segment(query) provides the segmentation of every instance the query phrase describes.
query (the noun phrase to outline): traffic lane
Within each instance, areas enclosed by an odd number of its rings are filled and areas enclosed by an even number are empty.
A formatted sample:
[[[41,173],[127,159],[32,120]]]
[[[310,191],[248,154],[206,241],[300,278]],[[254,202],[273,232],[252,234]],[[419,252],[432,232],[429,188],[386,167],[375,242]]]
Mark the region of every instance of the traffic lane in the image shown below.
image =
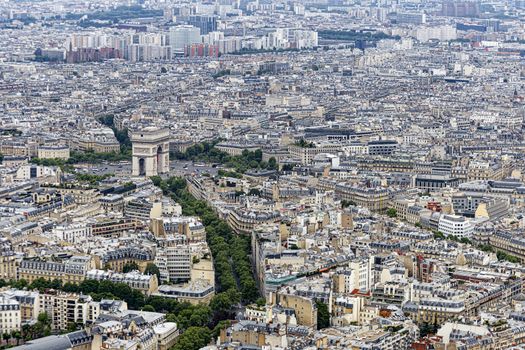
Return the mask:
[[[199,164],[197,165],[190,161],[172,161],[170,163],[171,173],[176,175],[197,174],[202,174],[207,173],[211,175],[217,175],[217,168],[215,168],[210,165]]]
[[[131,164],[115,164],[110,163],[104,164],[87,165],[87,164],[75,166],[76,171],[82,173],[98,175],[110,174],[121,175],[131,175],[132,168]],[[210,165],[195,165],[194,163],[186,161],[170,161],[170,173],[179,176],[190,174],[202,174],[207,173],[211,175],[216,175],[218,170]]]

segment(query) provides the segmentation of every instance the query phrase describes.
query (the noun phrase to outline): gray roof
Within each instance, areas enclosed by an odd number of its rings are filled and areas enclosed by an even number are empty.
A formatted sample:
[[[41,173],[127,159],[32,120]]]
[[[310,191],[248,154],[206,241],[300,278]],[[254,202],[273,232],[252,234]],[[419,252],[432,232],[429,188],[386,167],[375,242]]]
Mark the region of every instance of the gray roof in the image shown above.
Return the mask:
[[[33,340],[26,343],[26,344],[17,347],[11,348],[17,350],[51,350],[49,349],[58,350],[68,350],[72,348],[72,345],[68,337],[63,335],[64,336],[50,336]]]
[[[54,335],[32,340],[28,342],[23,345],[11,348],[17,350],[68,350],[72,348],[81,344],[86,344],[91,342],[92,336],[88,335],[84,330],[72,332],[64,335]]]

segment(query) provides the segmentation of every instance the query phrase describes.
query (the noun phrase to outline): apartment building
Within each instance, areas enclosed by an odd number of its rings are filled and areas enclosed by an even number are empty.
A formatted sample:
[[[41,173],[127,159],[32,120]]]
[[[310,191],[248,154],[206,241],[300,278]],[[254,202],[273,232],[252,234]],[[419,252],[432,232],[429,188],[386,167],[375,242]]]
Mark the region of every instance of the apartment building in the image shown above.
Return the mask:
[[[497,250],[498,250],[519,258],[523,262],[525,262],[525,238],[522,236],[514,234],[510,232],[501,231],[497,231],[488,236],[489,244]]]
[[[58,145],[54,146],[50,145],[51,146],[39,146],[37,151],[38,157],[38,158],[43,159],[60,159],[65,160],[69,159],[70,155],[70,151],[68,146],[62,145]]]
[[[60,292],[48,298],[43,299],[51,302],[40,309],[47,311],[49,316],[50,314],[52,329],[63,330],[68,328],[71,323],[76,323],[85,324],[89,322],[94,323],[100,314],[100,306],[98,302],[94,302],[90,296],[80,295],[73,293],[64,293]]]
[[[339,276],[338,280],[339,286],[342,290],[341,292],[348,293],[358,291],[362,293],[366,293],[370,291],[373,281],[373,274],[372,269],[374,261],[373,255],[371,257],[349,262],[348,268],[344,269]]]
[[[101,259],[101,264],[111,270],[119,272],[122,272],[125,265],[129,263],[136,263],[139,267],[139,271],[144,272],[145,269],[148,263],[152,263],[154,260],[153,254],[150,251],[138,248],[132,247],[125,247],[106,252]]]
[[[419,324],[425,323],[432,324],[442,324],[447,321],[454,318],[460,317],[465,314],[466,309],[465,302],[461,300],[456,300],[433,298],[429,298],[420,301],[419,303],[405,303],[402,308],[405,313],[415,322]]]
[[[390,193],[387,189],[378,187],[372,188],[358,187],[342,183],[335,186],[335,192],[338,198],[356,203],[356,204],[367,208],[373,211],[385,211],[390,205]]]
[[[151,295],[166,297],[175,299],[180,302],[188,302],[194,305],[203,304],[208,304],[215,294],[215,290],[214,285],[209,284],[209,282],[204,280],[200,280],[194,281],[185,284],[171,285],[164,284],[159,287],[157,292]]]
[[[109,238],[112,237],[120,237],[124,233],[129,231],[133,231],[144,227],[144,224],[140,220],[127,218],[123,218],[121,219],[111,219],[99,221],[90,224],[91,230],[93,236],[100,236]]]
[[[93,259],[88,256],[73,256],[67,260],[60,262],[37,260],[22,260],[18,267],[18,278],[26,280],[28,283],[32,283],[35,279],[42,278],[49,280],[58,279],[63,281],[63,283],[70,283],[77,284],[83,281],[88,270],[94,268],[95,264]]]
[[[254,229],[263,225],[268,224],[275,223],[279,221],[281,217],[279,213],[276,212],[249,210],[242,208],[236,208],[230,211],[227,220],[231,227],[236,233],[243,234],[250,234]]]
[[[290,155],[294,158],[299,160],[302,164],[307,165],[312,163],[314,159],[318,154],[325,153],[337,154],[338,152],[342,150],[342,145],[337,144],[325,143],[327,144],[316,145],[312,144],[311,146],[307,147],[296,145],[292,145],[288,146],[288,151]]]
[[[248,320],[243,320],[220,332],[220,343],[231,343],[229,342],[244,344],[247,346],[255,348],[267,347],[274,348],[288,348],[288,343],[286,331],[286,326],[282,324],[274,324],[260,323]]]
[[[1,293],[2,297],[8,298],[9,299],[16,300],[19,304],[21,320],[22,323],[26,323],[31,321],[36,320],[40,312],[40,293],[36,291],[29,291],[21,290],[11,289]]]
[[[175,344],[180,332],[178,328],[176,323],[172,322],[166,322],[161,324],[153,326],[153,330],[156,336],[157,340],[156,346],[156,350],[168,350],[172,348]]]
[[[297,318],[297,324],[313,328],[317,328],[317,307],[315,302],[312,298],[295,294],[293,291],[288,288],[282,288],[276,293],[271,295],[271,300],[272,304],[276,304],[281,306],[284,308],[289,308],[294,310]]]
[[[21,331],[21,312],[20,303],[16,299],[12,299],[2,295],[0,298],[0,331],[3,334],[10,333],[14,331]]]
[[[15,279],[17,278],[17,256],[14,251],[6,250],[1,252],[0,259],[0,279],[6,280]]]
[[[123,283],[127,285],[133,289],[137,289],[147,295],[149,295],[157,290],[158,286],[158,282],[156,274],[150,275],[144,275],[138,271],[134,271],[126,273],[119,273],[111,271],[107,271],[94,269],[87,272],[86,279],[91,279],[100,281],[104,280],[108,280],[114,283]]]

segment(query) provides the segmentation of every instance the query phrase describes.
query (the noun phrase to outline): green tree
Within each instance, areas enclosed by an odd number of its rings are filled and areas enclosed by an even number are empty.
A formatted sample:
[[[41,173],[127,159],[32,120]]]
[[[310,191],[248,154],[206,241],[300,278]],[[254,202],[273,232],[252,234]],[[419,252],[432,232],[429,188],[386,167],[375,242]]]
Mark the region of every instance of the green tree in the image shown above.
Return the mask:
[[[116,292],[115,283],[112,282],[108,280],[103,280],[99,282],[98,287],[98,293],[106,293],[114,295],[115,290]]]
[[[348,207],[350,206],[354,206],[357,204],[353,201],[349,200],[343,200],[345,199],[341,200],[341,206],[343,209]]]
[[[285,172],[289,172],[293,170],[293,168],[297,165],[293,164],[284,164],[281,169],[281,170]]]
[[[424,322],[420,327],[420,336],[423,337],[430,335],[436,334],[439,327],[437,324],[431,324],[427,322]]]
[[[217,323],[217,325],[213,328],[212,332],[212,336],[214,339],[219,337],[220,333],[221,330],[224,329],[228,328],[231,324],[231,320],[222,320]]]
[[[231,294],[226,292],[222,292],[214,296],[210,302],[210,307],[213,312],[217,314],[221,315],[221,318],[228,318],[231,314],[235,301],[231,299]]]
[[[7,332],[6,332],[2,334],[2,339],[6,341],[6,343],[9,343],[9,339],[11,339],[11,334]]]
[[[144,274],[151,275],[156,275],[157,277],[158,282],[160,283],[160,271],[158,267],[153,263],[148,263],[145,269]]]
[[[97,292],[99,288],[99,281],[96,280],[86,279],[80,283],[79,288],[80,291],[85,294],[89,294]]]
[[[58,289],[62,286],[62,282],[61,281],[56,279],[52,281],[42,278],[36,278],[29,286],[30,289],[37,289],[42,292],[47,289]]]
[[[315,148],[315,144],[313,142],[309,142],[307,141],[303,138],[302,138],[296,142],[295,145],[304,148]]]
[[[42,337],[47,336],[51,334],[51,321],[47,313],[43,312],[38,315],[36,325],[35,323],[37,337]]]
[[[485,252],[494,252],[494,250],[491,245],[485,244],[481,244],[477,247],[481,250]]]
[[[466,237],[462,237],[460,240],[461,243],[468,244],[472,244],[472,242]]]
[[[211,340],[211,333],[209,329],[204,327],[190,327],[183,333],[178,338],[177,342],[173,348],[173,350],[197,350],[208,345]]]
[[[270,157],[268,161],[268,169],[275,170],[279,169],[278,168],[278,165],[276,160],[275,157]]]
[[[441,240],[445,239],[445,235],[442,232],[438,231],[433,231],[434,237],[434,239]]]
[[[386,213],[389,217],[393,218],[397,217],[397,210],[393,208],[389,208]]]
[[[27,287],[28,287],[29,283],[24,279],[21,279],[17,280],[10,280],[9,285],[14,288],[17,289],[23,289]]]
[[[79,286],[68,282],[64,284],[61,289],[62,290],[66,292],[74,293],[78,293],[80,290]]]
[[[253,188],[249,190],[248,195],[251,196],[261,196],[261,191],[259,189]]]
[[[20,331],[12,331],[11,333],[11,337],[16,339],[16,345],[18,346],[21,339],[22,339],[22,335]]]
[[[33,325],[25,324],[23,326],[22,324],[21,333],[24,340],[28,341],[35,338],[34,335],[34,327]]]
[[[520,261],[520,259],[514,256],[513,256],[501,251],[499,251],[498,250],[497,255],[498,260],[505,260],[512,263],[519,263]]]
[[[150,178],[155,186],[159,187],[160,185],[163,181],[163,179],[159,176],[151,176]]]
[[[446,238],[451,241],[456,242],[460,242],[460,240],[457,236],[453,235],[448,235]]]
[[[153,312],[155,312],[156,311],[154,307],[151,305],[145,305],[142,309],[142,311]]]
[[[70,333],[76,331],[78,329],[78,325],[74,322],[68,322],[67,326],[66,333]]]
[[[318,301],[316,301],[317,311],[317,329],[321,329],[326,328],[330,326],[330,316],[329,312],[328,307],[325,303]]]
[[[37,318],[37,321],[45,325],[50,324],[50,320],[48,314],[46,312],[42,312],[41,314],[40,312]]]
[[[125,273],[137,270],[139,270],[139,267],[137,263],[135,262],[127,262],[123,267],[123,272]]]

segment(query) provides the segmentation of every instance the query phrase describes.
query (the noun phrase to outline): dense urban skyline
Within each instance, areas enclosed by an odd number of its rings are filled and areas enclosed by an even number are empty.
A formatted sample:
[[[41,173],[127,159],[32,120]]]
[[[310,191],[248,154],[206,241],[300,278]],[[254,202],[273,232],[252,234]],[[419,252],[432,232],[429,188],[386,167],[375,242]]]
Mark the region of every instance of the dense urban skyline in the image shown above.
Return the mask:
[[[285,350],[344,349],[359,350],[470,350],[525,349],[525,139],[525,0],[350,0],[282,1],[278,0],[158,1],[0,0],[0,347],[28,350]]]

